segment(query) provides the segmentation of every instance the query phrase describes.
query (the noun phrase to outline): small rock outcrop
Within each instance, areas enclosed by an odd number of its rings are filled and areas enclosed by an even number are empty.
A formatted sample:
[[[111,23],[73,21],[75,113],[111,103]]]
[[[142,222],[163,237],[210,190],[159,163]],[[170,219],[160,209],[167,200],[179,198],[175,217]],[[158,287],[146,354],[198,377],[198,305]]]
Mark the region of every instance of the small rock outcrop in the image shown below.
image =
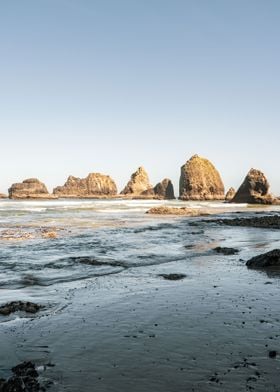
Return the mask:
[[[0,306],[0,314],[6,316],[19,311],[23,311],[29,313],[36,313],[43,308],[42,306],[35,303],[22,301],[13,301],[4,305]]]
[[[181,172],[179,188],[180,197],[178,197],[182,200],[224,200],[225,197],[224,192],[224,186],[221,178],[219,173],[214,166],[210,161],[195,154],[192,158],[185,163],[181,168]]]
[[[6,194],[0,193],[0,199],[8,198],[8,196]]]
[[[234,197],[236,193],[235,189],[232,186],[227,192],[225,198],[226,201],[231,201]]]
[[[154,193],[156,197],[162,199],[166,199],[170,200],[175,199],[174,190],[173,184],[172,184],[171,180],[166,178],[155,186],[153,189]]]
[[[273,250],[268,252],[257,256],[250,259],[246,262],[247,267],[256,269],[275,268],[280,268],[280,249],[275,249]]]
[[[6,379],[0,379],[0,392],[37,392],[47,390],[39,383],[38,379],[39,375],[37,371],[34,363],[30,362],[23,362],[16,366],[11,369],[13,374],[10,378]]]
[[[85,178],[78,178],[73,176],[69,176],[66,182],[63,186],[59,186],[54,188],[53,192],[55,196],[66,198],[78,198],[113,197],[117,195],[117,188],[115,183],[110,176],[97,173],[91,173]]]
[[[130,197],[145,196],[152,197],[154,194],[153,186],[150,184],[148,175],[144,168],[143,167],[139,167],[136,172],[134,172],[131,176],[131,178],[125,187],[121,192],[121,195],[132,196]]]
[[[239,250],[235,248],[225,247],[217,247],[213,249],[216,253],[226,255],[234,255],[240,252],[239,251]]]
[[[35,178],[25,179],[22,183],[14,183],[8,190],[10,199],[49,199],[54,198],[54,196],[48,193],[48,191],[45,185],[37,179]]]
[[[268,181],[263,172],[255,169],[251,169],[245,178],[243,182],[239,188],[231,202],[236,203],[262,204],[277,204],[277,199],[272,196],[269,192],[269,185]]]
[[[169,215],[190,216],[205,216],[209,214],[201,209],[197,209],[185,207],[173,207],[161,206],[159,207],[154,207],[145,212],[148,214],[161,215]]]

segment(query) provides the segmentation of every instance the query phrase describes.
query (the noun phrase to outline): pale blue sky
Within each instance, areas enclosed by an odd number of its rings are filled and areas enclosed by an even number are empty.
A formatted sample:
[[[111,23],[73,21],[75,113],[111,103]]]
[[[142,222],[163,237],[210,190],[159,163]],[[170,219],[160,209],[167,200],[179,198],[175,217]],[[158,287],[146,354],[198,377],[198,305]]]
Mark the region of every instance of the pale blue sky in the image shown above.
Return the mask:
[[[6,191],[10,184],[28,177],[38,177],[51,188],[64,183],[69,174],[84,177],[90,172],[100,172],[112,175],[121,190],[134,169],[142,165],[148,170],[152,184],[169,176],[178,187],[180,167],[195,152],[213,161],[221,174],[226,187],[239,185],[250,168],[255,167],[263,170],[268,177],[274,192],[280,194],[279,155],[280,95],[280,2],[276,0],[26,0],[0,0],[0,100],[1,164],[0,191]]]

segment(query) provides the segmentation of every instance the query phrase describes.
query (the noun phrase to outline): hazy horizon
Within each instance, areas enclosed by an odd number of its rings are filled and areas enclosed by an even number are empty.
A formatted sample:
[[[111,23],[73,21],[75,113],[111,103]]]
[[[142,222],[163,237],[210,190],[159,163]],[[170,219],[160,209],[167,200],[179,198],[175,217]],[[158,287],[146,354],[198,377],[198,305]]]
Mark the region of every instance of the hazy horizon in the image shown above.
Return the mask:
[[[198,0],[148,0],[89,1],[85,0],[28,0],[24,2],[17,0],[2,3],[0,18],[0,44],[1,52],[0,75],[1,84],[0,95],[1,163],[0,191],[5,193],[12,183],[35,177],[46,184],[50,192],[56,186],[64,184],[69,174],[83,178],[90,172],[98,172],[110,175],[115,180],[120,192],[138,166],[144,166],[153,185],[167,177],[172,180],[177,194],[181,166],[194,154],[208,158],[219,171],[227,189],[232,186],[238,188],[251,167],[262,170],[268,178],[273,194],[280,195],[280,180],[278,173],[280,158],[278,153],[280,116],[279,108],[280,94],[279,67],[280,3],[275,0],[268,1],[252,0],[231,2]]]

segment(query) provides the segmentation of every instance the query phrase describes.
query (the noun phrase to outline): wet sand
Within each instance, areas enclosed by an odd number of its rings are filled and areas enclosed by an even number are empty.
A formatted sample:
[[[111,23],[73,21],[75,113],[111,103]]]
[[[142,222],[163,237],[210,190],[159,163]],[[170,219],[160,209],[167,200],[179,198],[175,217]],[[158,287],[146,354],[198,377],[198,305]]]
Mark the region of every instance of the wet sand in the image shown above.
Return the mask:
[[[214,255],[209,251],[206,255],[157,266],[132,268],[116,275],[96,278],[76,284],[67,294],[67,306],[45,311],[33,319],[18,319],[1,325],[0,337],[1,345],[0,368],[7,376],[11,367],[24,360],[32,360],[37,366],[52,363],[56,365],[41,372],[41,379],[54,381],[49,391],[96,391],[101,392],[132,391],[136,392],[153,391],[259,391],[279,391],[280,356],[269,358],[269,350],[280,351],[279,278],[269,278],[265,273],[248,270],[238,256]],[[173,272],[186,274],[186,278],[178,281],[165,280],[158,275]]]
[[[30,301],[43,307],[35,314],[21,312],[0,316],[0,378],[10,378],[12,368],[25,360],[34,363],[39,374],[38,382],[49,391],[86,392],[160,392],[257,391],[280,392],[280,317],[279,310],[280,274],[251,270],[246,267],[246,261],[252,257],[280,247],[279,229],[264,225],[260,228],[222,224],[220,220],[245,217],[256,220],[259,215],[249,209],[239,215],[228,211],[225,215],[194,218],[169,217],[152,218],[144,214],[120,215],[116,222],[129,222],[122,227],[115,225],[108,229],[78,231],[72,226],[73,233],[53,239],[28,240],[14,243],[3,242],[1,268],[1,304],[15,300]],[[19,284],[14,275],[19,278],[22,272],[25,280]],[[109,213],[104,221],[113,218]]]

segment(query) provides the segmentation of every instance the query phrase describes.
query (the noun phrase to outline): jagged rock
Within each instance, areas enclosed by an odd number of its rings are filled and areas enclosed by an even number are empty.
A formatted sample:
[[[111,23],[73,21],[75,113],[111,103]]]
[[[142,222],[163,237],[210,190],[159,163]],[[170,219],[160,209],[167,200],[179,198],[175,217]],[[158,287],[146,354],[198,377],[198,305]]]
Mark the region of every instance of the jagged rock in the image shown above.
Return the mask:
[[[170,179],[165,178],[162,182],[158,183],[153,189],[154,193],[158,198],[163,199],[175,199],[174,190],[173,184],[172,183]]]
[[[59,186],[54,189],[53,192],[56,196],[62,197],[73,198],[108,197],[116,196],[117,192],[117,188],[115,183],[110,176],[105,175],[98,173],[91,173],[85,178],[78,178],[73,176],[69,176],[66,182],[63,186]]]
[[[14,199],[38,199],[36,198],[45,199],[49,199],[54,198],[54,196],[48,193],[48,191],[45,185],[37,179],[35,178],[25,179],[22,183],[15,183],[10,187],[8,191],[9,193],[9,198]]]
[[[268,252],[254,257],[247,261],[246,263],[247,267],[252,268],[258,269],[269,268],[280,268],[280,249],[275,249],[273,250]]]
[[[23,311],[29,313],[35,313],[42,309],[43,308],[42,306],[35,303],[22,301],[14,301],[1,306],[0,307],[0,314],[5,316],[18,311]]]
[[[161,206],[159,207],[154,207],[150,209],[146,212],[147,214],[164,215],[171,215],[190,216],[204,216],[209,214],[201,209],[197,209],[185,207],[173,207]]]
[[[154,191],[152,186],[149,181],[149,178],[147,173],[143,167],[139,167],[136,172],[134,172],[131,176],[131,178],[121,193],[122,195],[133,196],[131,197],[138,196],[154,196]]]
[[[234,197],[236,193],[235,189],[232,186],[227,192],[225,198],[226,201],[231,201]]]
[[[45,391],[45,388],[41,386],[38,380],[39,375],[35,367],[34,363],[26,361],[12,368],[13,376],[12,376],[6,380],[4,379],[0,379],[0,392],[34,392]]]
[[[225,197],[224,192],[224,186],[219,173],[214,166],[210,161],[197,155],[195,155],[181,167],[180,185],[179,187],[180,199],[185,200],[224,200]]]
[[[269,192],[269,184],[263,172],[255,169],[251,169],[245,178],[243,182],[239,188],[231,202],[236,203],[264,204],[277,204],[277,199],[272,196]]]

